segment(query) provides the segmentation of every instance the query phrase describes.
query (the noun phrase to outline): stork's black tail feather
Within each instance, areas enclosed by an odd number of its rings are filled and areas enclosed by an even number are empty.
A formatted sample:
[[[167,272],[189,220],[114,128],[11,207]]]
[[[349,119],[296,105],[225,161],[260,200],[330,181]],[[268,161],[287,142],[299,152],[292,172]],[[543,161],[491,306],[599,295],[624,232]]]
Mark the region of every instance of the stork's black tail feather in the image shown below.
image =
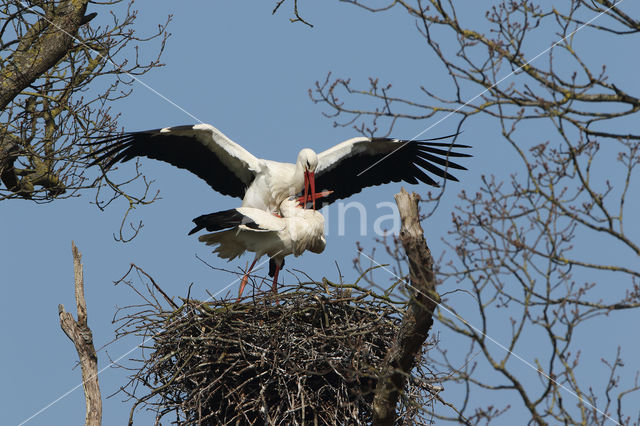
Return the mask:
[[[213,232],[235,227],[242,224],[250,226],[255,223],[251,219],[237,211],[237,209],[231,209],[203,215],[202,215],[192,220],[196,225],[189,233],[189,235],[193,234],[203,229]]]

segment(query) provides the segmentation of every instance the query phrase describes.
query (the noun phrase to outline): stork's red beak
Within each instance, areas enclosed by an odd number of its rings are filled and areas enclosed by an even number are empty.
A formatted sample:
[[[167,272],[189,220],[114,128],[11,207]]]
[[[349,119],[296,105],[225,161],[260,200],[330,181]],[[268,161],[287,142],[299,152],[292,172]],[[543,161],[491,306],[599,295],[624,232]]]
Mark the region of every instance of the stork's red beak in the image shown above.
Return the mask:
[[[303,209],[307,208],[306,207],[307,201],[308,200],[309,178],[309,174],[308,170],[305,169],[304,176],[304,194],[302,198],[302,201]]]
[[[309,172],[308,173],[308,179],[310,187],[310,195],[309,193],[312,203],[312,207],[314,211],[316,209],[315,204],[316,197],[315,196],[315,173],[311,171]]]
[[[307,201],[311,201],[312,203],[313,210],[315,210],[315,199],[312,194],[315,194],[315,173],[311,171],[305,170],[304,175],[304,185],[303,208],[306,208]]]
[[[314,192],[305,196],[298,197],[298,202],[304,205],[305,204],[309,201],[312,201],[312,203],[315,203],[315,200],[329,195],[335,191],[329,190],[324,190],[323,192],[317,193]]]

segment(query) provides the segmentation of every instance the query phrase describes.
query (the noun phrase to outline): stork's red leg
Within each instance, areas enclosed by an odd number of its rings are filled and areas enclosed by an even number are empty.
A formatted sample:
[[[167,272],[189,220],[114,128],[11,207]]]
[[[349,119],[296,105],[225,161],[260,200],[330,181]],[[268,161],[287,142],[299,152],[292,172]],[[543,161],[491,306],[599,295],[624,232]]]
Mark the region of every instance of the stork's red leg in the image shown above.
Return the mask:
[[[256,261],[258,260],[257,257],[256,257],[249,268],[246,272],[242,279],[239,291],[239,295],[237,301],[240,301],[241,299],[242,294],[246,285],[247,284],[249,275],[255,265]]]
[[[277,294],[277,281],[280,268],[280,264],[279,266],[276,262],[276,265],[273,279],[272,290],[274,294]]]
[[[275,296],[277,293],[277,282],[279,271],[281,267],[276,262],[276,265],[273,279],[272,290]],[[276,305],[279,305],[279,301],[277,298],[275,301]]]

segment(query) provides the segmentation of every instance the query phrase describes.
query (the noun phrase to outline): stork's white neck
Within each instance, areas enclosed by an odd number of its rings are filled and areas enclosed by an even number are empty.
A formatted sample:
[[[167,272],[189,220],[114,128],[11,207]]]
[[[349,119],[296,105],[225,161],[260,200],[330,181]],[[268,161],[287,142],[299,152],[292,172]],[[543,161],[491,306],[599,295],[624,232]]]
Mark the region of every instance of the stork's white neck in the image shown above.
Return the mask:
[[[283,217],[293,217],[298,215],[297,213],[301,209],[297,200],[285,199],[280,205],[280,210]]]

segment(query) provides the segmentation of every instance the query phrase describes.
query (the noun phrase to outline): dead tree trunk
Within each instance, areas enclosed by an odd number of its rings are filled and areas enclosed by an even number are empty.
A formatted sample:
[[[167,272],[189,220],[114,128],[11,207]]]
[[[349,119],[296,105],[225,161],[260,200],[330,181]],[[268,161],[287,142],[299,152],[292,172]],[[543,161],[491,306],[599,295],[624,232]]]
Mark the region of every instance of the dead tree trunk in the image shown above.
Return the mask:
[[[403,188],[395,197],[402,223],[400,237],[410,266],[410,299],[397,337],[387,354],[386,369],[382,372],[376,388],[376,393],[373,404],[374,418],[374,426],[393,425],[396,418],[396,406],[400,393],[404,388],[408,378],[433,323],[432,314],[440,299],[435,289],[435,278],[433,270],[433,259],[426,243],[420,223],[418,208],[419,195],[415,193],[409,194]]]
[[[102,416],[102,405],[98,380],[97,357],[92,338],[92,333],[87,323],[87,312],[84,294],[83,271],[81,261],[81,254],[72,241],[72,251],[74,263],[75,294],[78,320],[76,322],[70,313],[66,312],[63,305],[59,305],[59,315],[61,327],[74,344],[80,360],[86,405],[85,426],[100,426]]]

